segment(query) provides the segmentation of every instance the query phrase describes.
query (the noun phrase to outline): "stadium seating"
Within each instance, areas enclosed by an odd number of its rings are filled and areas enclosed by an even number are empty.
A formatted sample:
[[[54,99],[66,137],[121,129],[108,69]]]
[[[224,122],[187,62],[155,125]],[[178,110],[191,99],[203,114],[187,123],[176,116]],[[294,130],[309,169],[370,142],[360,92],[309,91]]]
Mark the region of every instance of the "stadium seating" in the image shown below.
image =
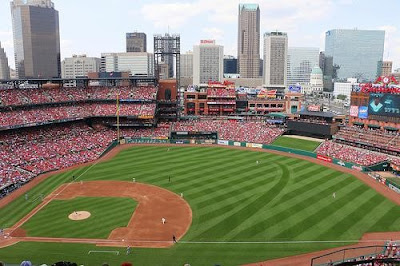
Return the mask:
[[[345,141],[356,143],[363,143],[379,149],[387,149],[385,150],[400,152],[400,133],[396,132],[392,132],[373,129],[367,129],[354,126],[352,127],[348,126],[343,128],[334,136],[338,139],[347,140]]]
[[[210,88],[208,89],[207,90],[207,96],[211,98],[236,98],[236,94],[235,89],[228,89],[214,88]]]
[[[79,119],[87,117],[100,116],[115,116],[117,109],[115,103],[80,103],[75,105],[59,106],[47,106],[36,108],[22,109],[0,112],[0,127],[5,127],[30,124],[35,123],[40,123],[70,119]],[[140,103],[136,104],[120,104],[120,116],[155,116],[156,104],[148,103]]]
[[[158,89],[154,87],[89,87],[87,88],[52,88],[48,89],[43,88],[37,89],[0,89],[0,107],[11,106],[33,105],[38,104],[56,103],[71,102],[93,100],[115,100],[118,93],[120,100],[155,101]]]
[[[0,134],[0,189],[10,184],[25,183],[39,174],[50,171],[65,168],[74,165],[92,161],[96,159],[102,154],[113,139],[116,139],[116,131],[112,129],[104,127],[100,127],[92,128],[83,123],[79,122],[74,124],[63,124],[48,126],[44,128],[37,128],[25,129],[14,132]],[[168,135],[169,128],[163,127],[155,129],[143,130],[139,130],[132,128],[127,128],[121,131],[123,136],[152,137],[164,137]]]
[[[276,127],[263,122],[249,121],[223,120],[203,120],[199,121],[192,121],[178,122],[174,123],[172,127],[172,131],[209,131],[218,132],[219,137],[220,139],[229,140],[249,142],[258,143],[270,144],[279,136],[283,134],[283,130]]]
[[[331,157],[345,161],[357,164],[364,166],[369,166],[387,160],[396,163],[400,163],[400,158],[396,157],[386,154],[372,151],[351,146],[339,143],[332,141],[326,141],[321,144],[317,150],[317,153],[323,155]]]

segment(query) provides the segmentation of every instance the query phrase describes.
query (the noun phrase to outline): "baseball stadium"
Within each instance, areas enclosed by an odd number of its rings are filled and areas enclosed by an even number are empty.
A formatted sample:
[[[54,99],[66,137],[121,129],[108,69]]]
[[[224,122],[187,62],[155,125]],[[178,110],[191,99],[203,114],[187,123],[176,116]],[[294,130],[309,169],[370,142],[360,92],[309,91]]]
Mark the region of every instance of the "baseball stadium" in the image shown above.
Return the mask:
[[[54,265],[58,262],[70,262],[76,265],[120,265],[127,261],[136,265],[399,265],[400,257],[400,133],[400,86],[393,77],[381,77],[373,84],[361,84],[353,89],[349,114],[341,115],[323,111],[322,106],[305,104],[302,93],[290,92],[281,97],[276,91],[258,91],[254,94],[237,91],[232,84],[211,82],[202,87],[191,87],[180,93],[175,80],[158,80],[151,78],[77,78],[75,87],[64,86],[65,79],[30,80],[31,87],[20,86],[17,82],[0,83],[0,260],[9,265],[17,265],[27,259],[35,265]]]

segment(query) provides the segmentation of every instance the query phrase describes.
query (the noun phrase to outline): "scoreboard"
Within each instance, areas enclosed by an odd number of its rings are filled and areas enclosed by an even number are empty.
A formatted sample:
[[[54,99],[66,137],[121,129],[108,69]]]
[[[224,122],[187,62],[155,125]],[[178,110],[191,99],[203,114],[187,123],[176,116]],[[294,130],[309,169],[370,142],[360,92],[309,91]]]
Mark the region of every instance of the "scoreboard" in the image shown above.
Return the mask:
[[[371,115],[380,116],[399,117],[400,119],[400,95],[388,94],[371,93],[370,96],[368,107],[368,114]]]

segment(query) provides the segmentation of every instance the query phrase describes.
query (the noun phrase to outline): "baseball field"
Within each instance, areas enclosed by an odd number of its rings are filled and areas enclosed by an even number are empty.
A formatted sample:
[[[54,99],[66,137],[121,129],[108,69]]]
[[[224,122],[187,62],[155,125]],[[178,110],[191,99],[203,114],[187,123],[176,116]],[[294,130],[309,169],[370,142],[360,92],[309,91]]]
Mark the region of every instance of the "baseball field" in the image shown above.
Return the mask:
[[[155,248],[133,247],[131,254],[126,255],[126,248],[101,246],[81,243],[52,243],[36,241],[24,241],[0,249],[0,259],[9,263],[18,263],[29,258],[34,264],[51,263],[62,260],[75,262],[85,265],[101,265],[104,261],[114,266],[128,260],[136,265],[182,265],[186,263],[193,265],[238,265],[268,260],[356,243],[367,232],[379,232],[400,231],[400,207],[350,174],[297,158],[257,151],[214,147],[170,146],[134,146],[121,152],[111,159],[51,176],[29,190],[27,199],[24,194],[0,209],[0,227],[7,228],[12,227],[41,204],[43,205],[17,229],[26,237],[81,238],[106,239],[112,230],[129,225],[145,211],[141,207],[147,199],[140,198],[139,203],[125,192],[117,197],[123,186],[132,186],[131,192],[136,193],[133,180],[139,185],[162,188],[161,193],[172,193],[186,201],[191,210],[190,225],[177,243],[166,248]],[[87,211],[91,213],[90,218],[80,221],[69,220],[67,216],[77,211]],[[178,207],[167,210],[171,217],[182,212]],[[168,226],[175,226],[175,220],[166,216]],[[155,227],[159,228],[162,221],[157,218]],[[150,210],[152,215],[165,210]],[[166,235],[170,241],[172,236],[170,230]],[[153,231],[163,234],[162,228]],[[89,186],[97,189],[84,191]],[[123,241],[135,240],[128,238]]]

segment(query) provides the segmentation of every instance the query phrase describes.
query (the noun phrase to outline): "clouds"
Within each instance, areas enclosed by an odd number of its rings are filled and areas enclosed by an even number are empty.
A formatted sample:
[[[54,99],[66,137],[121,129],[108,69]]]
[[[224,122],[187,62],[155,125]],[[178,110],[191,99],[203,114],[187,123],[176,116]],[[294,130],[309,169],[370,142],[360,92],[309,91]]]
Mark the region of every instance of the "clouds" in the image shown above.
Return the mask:
[[[324,48],[325,31],[334,28],[386,29],[385,59],[393,60],[396,66],[400,68],[400,27],[393,22],[393,17],[376,14],[376,4],[371,0],[236,0],[118,0],[118,5],[109,5],[108,1],[102,0],[89,0],[81,2],[79,10],[67,1],[55,0],[60,15],[61,51],[63,57],[84,52],[92,56],[100,56],[101,52],[123,51],[125,46],[125,32],[132,30],[145,31],[148,37],[148,51],[152,52],[152,40],[151,36],[155,33],[171,32],[181,34],[181,41],[182,51],[191,50],[193,45],[199,43],[199,39],[216,39],[218,44],[224,45],[226,54],[236,55],[237,42],[238,3],[258,3],[261,11],[261,41],[263,32],[278,30],[288,32],[289,40],[289,46],[307,46]],[[11,65],[13,64],[13,47],[11,21],[9,6],[9,1],[0,1],[0,41],[5,48]],[[386,6],[391,6],[393,14],[400,14],[400,7],[397,0],[382,0]],[[76,17],[85,17],[84,21]],[[88,32],[80,29],[90,29]]]
[[[203,39],[208,39],[215,40],[218,42],[216,43],[223,41],[224,39],[224,32],[222,29],[214,27],[209,27],[211,28],[204,28],[202,29],[203,35],[204,36]]]
[[[155,28],[162,28],[171,27],[175,29],[179,29],[186,26],[190,19],[202,12],[202,10],[197,8],[196,4],[181,2],[177,2],[175,3],[161,3],[145,4],[141,9],[141,14],[143,18],[152,22]]]
[[[157,28],[163,28],[167,25],[178,29],[187,26],[193,20],[197,18],[203,20],[214,23],[229,24],[236,22],[238,13],[238,2],[234,1],[218,0],[199,0],[195,1],[178,1],[171,3],[156,3],[144,4],[141,9],[141,14]],[[281,1],[263,0],[256,1],[259,5],[261,10],[261,20],[263,25],[267,28],[282,28],[287,30],[295,28],[300,20],[310,21],[318,19],[327,15],[334,6],[334,0],[285,0]],[[250,0],[244,0],[240,3],[250,3],[255,1]]]
[[[394,67],[399,67],[400,66],[398,61],[400,60],[400,31],[396,26],[390,25],[386,25],[378,27],[378,29],[383,30],[385,30],[385,45],[384,60],[390,60],[388,61],[398,60],[393,63],[398,64]]]

